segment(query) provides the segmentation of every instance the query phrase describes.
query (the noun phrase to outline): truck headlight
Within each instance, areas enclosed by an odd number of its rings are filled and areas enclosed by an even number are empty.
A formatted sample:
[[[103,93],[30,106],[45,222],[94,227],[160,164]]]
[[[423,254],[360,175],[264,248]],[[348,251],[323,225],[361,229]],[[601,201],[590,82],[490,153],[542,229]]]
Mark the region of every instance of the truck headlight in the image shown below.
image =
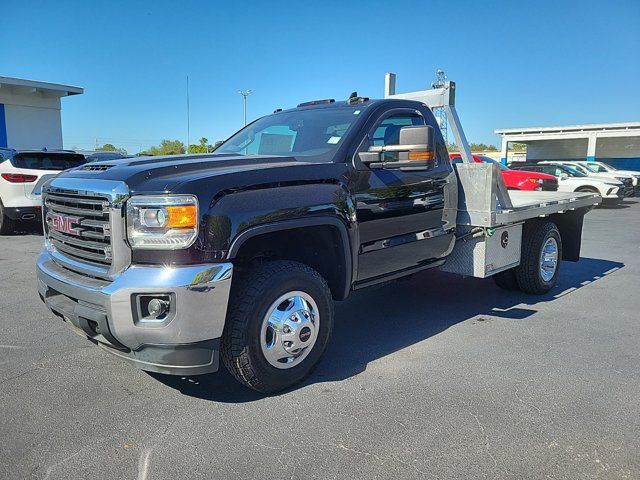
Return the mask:
[[[132,248],[141,249],[166,249],[170,250],[187,248],[192,245],[198,235],[198,206],[197,199],[190,195],[177,195],[157,196],[133,196],[127,203],[127,236]]]

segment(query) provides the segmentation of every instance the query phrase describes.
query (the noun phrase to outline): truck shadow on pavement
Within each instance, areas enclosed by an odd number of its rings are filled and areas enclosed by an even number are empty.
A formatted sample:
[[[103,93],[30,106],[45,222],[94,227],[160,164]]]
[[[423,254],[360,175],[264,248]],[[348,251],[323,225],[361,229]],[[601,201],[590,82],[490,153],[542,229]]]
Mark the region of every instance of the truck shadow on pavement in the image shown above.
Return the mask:
[[[341,381],[363,372],[371,362],[434,336],[459,323],[467,321],[481,322],[492,317],[525,321],[537,312],[536,306],[569,294],[624,267],[623,263],[582,257],[579,263],[563,262],[559,280],[555,288],[546,295],[534,296],[499,289],[491,279],[464,278],[436,270],[425,271],[406,280],[355,292],[347,301],[337,303],[333,337],[321,363],[308,380],[290,390],[295,390],[314,383]],[[214,401],[235,403],[254,401],[265,397],[238,384],[221,364],[220,371],[215,374],[187,377],[179,377],[151,374],[157,380],[190,396]]]
[[[601,205],[597,208],[614,210],[625,209],[629,208],[639,202],[637,201],[639,200],[632,200],[633,197],[630,197],[623,200],[621,203],[613,205]]]

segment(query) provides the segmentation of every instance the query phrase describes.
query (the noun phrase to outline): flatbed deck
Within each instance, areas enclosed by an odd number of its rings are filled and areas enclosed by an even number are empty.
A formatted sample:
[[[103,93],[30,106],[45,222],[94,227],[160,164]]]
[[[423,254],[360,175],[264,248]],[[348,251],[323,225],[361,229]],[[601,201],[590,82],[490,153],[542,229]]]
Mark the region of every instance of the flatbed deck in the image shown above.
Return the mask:
[[[509,195],[511,199],[513,207],[512,209],[497,210],[494,216],[495,225],[500,225],[522,221],[528,219],[585,207],[590,207],[599,204],[602,200],[599,194],[592,193],[570,192],[542,191],[524,191],[510,190]]]
[[[517,191],[513,190],[507,192],[512,205],[508,208],[501,207],[499,203],[486,201],[478,203],[474,202],[465,202],[458,208],[457,224],[461,225],[487,227],[496,227],[520,222],[530,219],[582,208],[589,208],[601,203],[603,199],[596,193],[542,191]],[[492,191],[491,196],[496,195]]]

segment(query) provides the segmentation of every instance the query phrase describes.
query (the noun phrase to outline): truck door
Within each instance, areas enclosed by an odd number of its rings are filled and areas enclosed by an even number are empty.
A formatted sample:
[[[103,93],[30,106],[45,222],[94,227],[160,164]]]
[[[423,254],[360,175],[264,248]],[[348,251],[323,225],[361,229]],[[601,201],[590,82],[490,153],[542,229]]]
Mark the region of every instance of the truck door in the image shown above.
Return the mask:
[[[400,129],[405,126],[432,124],[436,132],[436,158],[430,168],[418,171],[406,171],[382,169],[371,169],[360,165],[353,191],[357,202],[356,210],[360,240],[358,262],[358,280],[366,280],[404,270],[423,266],[436,261],[448,254],[454,240],[455,219],[447,223],[443,217],[446,196],[456,193],[455,177],[438,127],[430,111],[421,112],[410,108],[396,108],[387,111],[375,120],[358,148],[358,152],[365,151],[372,145],[398,145]],[[397,153],[386,153],[385,161],[397,160]]]

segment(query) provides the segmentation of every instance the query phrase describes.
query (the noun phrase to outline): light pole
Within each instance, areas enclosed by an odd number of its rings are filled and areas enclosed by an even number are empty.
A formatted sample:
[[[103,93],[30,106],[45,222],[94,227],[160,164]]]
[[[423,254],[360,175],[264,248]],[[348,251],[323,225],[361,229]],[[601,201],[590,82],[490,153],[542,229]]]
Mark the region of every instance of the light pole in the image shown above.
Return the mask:
[[[237,92],[243,97],[243,114],[244,126],[246,126],[247,122],[246,105],[247,97],[252,94],[252,90],[241,90]]]
[[[187,74],[186,79],[186,98],[187,120],[187,138],[186,153],[189,153],[190,135],[190,111],[189,88],[189,77]]]

